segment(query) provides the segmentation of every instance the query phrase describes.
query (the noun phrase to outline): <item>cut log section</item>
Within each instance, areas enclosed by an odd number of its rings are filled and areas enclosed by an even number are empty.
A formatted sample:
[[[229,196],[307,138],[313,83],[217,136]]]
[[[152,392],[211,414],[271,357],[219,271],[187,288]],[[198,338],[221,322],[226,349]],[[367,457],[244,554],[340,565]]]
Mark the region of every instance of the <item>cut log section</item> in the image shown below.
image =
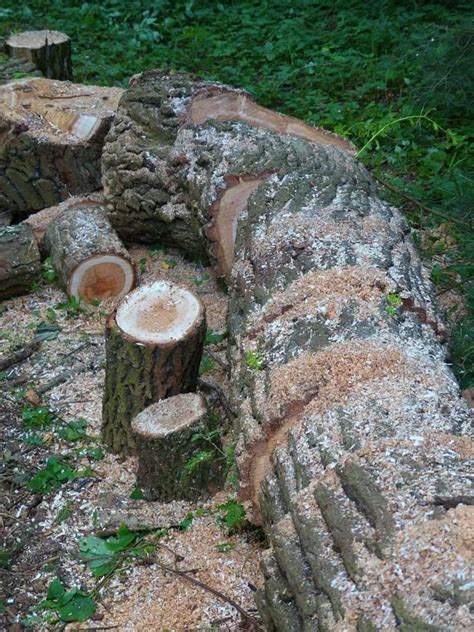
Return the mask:
[[[103,406],[103,422],[102,435],[105,444],[115,453],[129,454],[135,452],[135,443],[131,429],[131,420],[149,405],[165,398],[195,390],[206,330],[205,310],[198,298],[189,291],[163,281],[157,281],[134,290],[122,300],[113,314],[109,317],[106,334],[106,373]]]
[[[71,196],[89,193],[101,187],[101,168],[100,163],[104,138],[109,128],[122,93],[122,89],[80,85],[40,78],[18,80],[0,87],[0,211],[11,211],[16,219],[21,219],[34,212],[57,204]]]
[[[114,297],[122,298],[135,286],[135,270],[129,255],[109,222],[104,208],[98,205],[82,205],[73,209],[64,211],[49,224],[44,237],[44,247],[51,255],[53,265],[58,274],[60,281],[68,294],[89,303],[95,300],[102,300]]]
[[[45,77],[58,80],[72,80],[71,45],[71,39],[63,33],[49,30],[28,31],[12,35],[6,39],[6,51],[12,59],[23,59],[29,61],[40,70]]]
[[[16,225],[7,227],[0,226],[0,299],[5,299],[13,296],[31,291],[32,283],[40,278],[41,263],[39,250],[31,227],[24,225]]]
[[[136,442],[138,458],[137,486],[142,489],[146,499],[167,502],[174,500],[193,500],[208,493],[215,477],[213,470],[215,465],[211,460],[198,460],[196,456],[209,450],[209,443],[204,439],[198,439],[197,436],[207,434],[211,428],[206,412],[206,405],[203,396],[193,393],[187,393],[174,396],[151,405],[136,416],[132,422],[132,431]],[[219,449],[219,438],[216,445]]]

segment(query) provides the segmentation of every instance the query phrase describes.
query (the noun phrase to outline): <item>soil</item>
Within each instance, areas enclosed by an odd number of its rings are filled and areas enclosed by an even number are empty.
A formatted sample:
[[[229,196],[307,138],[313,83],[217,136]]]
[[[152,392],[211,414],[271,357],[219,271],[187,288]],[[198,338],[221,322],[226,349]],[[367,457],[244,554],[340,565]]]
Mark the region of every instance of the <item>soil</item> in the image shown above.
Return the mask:
[[[250,630],[254,626],[228,602],[164,567],[181,571],[226,595],[252,616],[258,618],[252,595],[260,581],[259,561],[264,549],[259,532],[249,527],[230,534],[222,523],[219,507],[235,494],[232,481],[210,498],[197,503],[176,502],[165,504],[129,499],[135,487],[136,460],[107,454],[100,444],[101,409],[104,374],[104,322],[114,303],[109,301],[68,311],[57,306],[67,302],[67,297],[57,286],[44,281],[30,294],[3,302],[0,308],[0,358],[32,341],[39,324],[58,325],[58,337],[44,341],[29,358],[0,373],[0,409],[3,422],[0,431],[5,449],[0,477],[2,504],[0,511],[1,544],[0,573],[4,597],[0,628],[13,632],[28,627],[46,630],[113,629],[121,631],[170,630]],[[153,554],[131,560],[102,582],[95,598],[99,605],[91,621],[64,624],[37,607],[55,576],[68,588],[77,587],[87,593],[97,588],[97,581],[79,554],[79,541],[83,536],[113,534],[123,521],[131,528],[150,527],[144,534],[157,544]],[[141,282],[160,279],[175,282],[197,294],[206,307],[208,327],[217,332],[225,332],[227,300],[209,268],[183,261],[178,252],[132,247],[131,254],[140,272]],[[77,475],[47,494],[33,493],[27,484],[52,456],[62,458]],[[225,394],[227,390],[225,340],[205,346],[206,359],[202,380],[219,385]],[[58,416],[44,428],[25,429],[24,410],[42,405]],[[206,394],[209,406],[221,416],[225,442],[230,423],[216,396]],[[69,423],[79,419],[87,420],[85,434],[74,439],[64,435]],[[192,514],[194,518],[186,529],[182,522]],[[157,540],[156,529],[165,530],[165,535]]]

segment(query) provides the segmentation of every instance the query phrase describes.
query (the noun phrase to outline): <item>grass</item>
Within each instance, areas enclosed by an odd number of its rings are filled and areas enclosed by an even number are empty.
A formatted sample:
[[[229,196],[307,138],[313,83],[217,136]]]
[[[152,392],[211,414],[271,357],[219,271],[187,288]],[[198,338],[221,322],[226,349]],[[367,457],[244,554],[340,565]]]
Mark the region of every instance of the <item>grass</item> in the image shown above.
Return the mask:
[[[452,354],[456,372],[463,388],[474,384],[473,352],[474,306],[474,243],[471,212],[473,199],[472,146],[473,125],[468,113],[474,94],[473,35],[473,13],[470,2],[444,0],[436,2],[382,0],[370,2],[359,0],[238,0],[223,2],[204,0],[155,0],[83,2],[70,0],[32,0],[26,4],[5,0],[0,11],[0,32],[46,27],[67,32],[74,42],[75,79],[80,82],[125,86],[130,75],[155,66],[194,72],[204,77],[247,88],[262,104],[335,131],[351,140],[359,150],[359,158],[388,185],[385,194],[405,211],[427,256],[435,264],[433,278],[439,293],[454,287],[463,294],[470,312],[460,319],[454,308],[448,316],[457,321],[453,335]]]

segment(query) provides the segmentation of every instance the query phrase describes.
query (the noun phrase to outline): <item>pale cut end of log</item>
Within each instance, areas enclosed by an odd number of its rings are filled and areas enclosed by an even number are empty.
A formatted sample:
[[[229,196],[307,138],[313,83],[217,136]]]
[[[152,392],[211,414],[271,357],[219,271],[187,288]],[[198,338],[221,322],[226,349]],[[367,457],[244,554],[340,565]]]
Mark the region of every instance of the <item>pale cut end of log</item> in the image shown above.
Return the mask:
[[[205,310],[199,299],[187,290],[163,281],[157,281],[136,289],[123,299],[109,319],[106,334],[106,371],[103,407],[103,420],[102,435],[104,442],[112,452],[126,454],[136,453],[135,439],[131,429],[131,420],[149,405],[176,395],[195,391],[206,330]]]
[[[197,454],[210,448],[205,439],[197,440],[198,434],[205,434],[209,429],[205,402],[202,396],[195,393],[190,393],[174,396],[151,405],[136,416],[132,422],[132,429],[137,446],[138,457],[137,486],[143,490],[145,498],[165,502],[178,499],[193,500],[209,492],[214,477],[212,461],[193,461]]]
[[[99,205],[86,205],[64,211],[49,224],[44,239],[45,249],[51,253],[52,260],[61,282],[69,295],[89,303],[95,300],[103,300],[111,298],[123,298],[135,285],[135,269],[127,251],[113,229],[106,215],[105,208]]]
[[[349,152],[354,153],[354,147],[350,142],[325,130],[311,126],[296,118],[276,112],[257,104],[246,93],[238,91],[225,91],[217,88],[214,95],[209,89],[205,89],[197,93],[186,112],[186,122],[199,125],[210,119],[227,120],[237,120],[261,128],[267,129],[275,132],[297,136],[312,142],[335,145]]]
[[[12,35],[6,40],[6,49],[10,57],[24,59],[31,62],[42,72],[45,77],[60,80],[72,80],[71,45],[71,39],[65,34],[57,31],[45,30],[38,31],[28,31]]]
[[[238,220],[247,207],[249,197],[264,180],[264,176],[258,177],[248,176],[228,179],[228,187],[212,207],[210,211],[213,218],[210,226],[205,229],[206,235],[211,242],[211,253],[217,262],[216,273],[223,276],[228,276],[232,268]]]
[[[117,309],[116,318],[116,324],[125,335],[136,341],[151,344],[171,344],[187,336],[201,318],[202,307],[197,297],[188,291],[164,281],[157,281],[152,284],[140,287],[123,300]]]

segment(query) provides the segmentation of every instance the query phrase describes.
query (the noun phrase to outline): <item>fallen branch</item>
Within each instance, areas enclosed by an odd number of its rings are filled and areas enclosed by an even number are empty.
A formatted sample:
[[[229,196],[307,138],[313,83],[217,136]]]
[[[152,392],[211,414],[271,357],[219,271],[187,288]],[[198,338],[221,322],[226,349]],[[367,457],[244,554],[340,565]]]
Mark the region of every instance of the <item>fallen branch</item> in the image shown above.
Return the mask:
[[[37,351],[40,345],[40,341],[35,341],[28,343],[21,348],[17,350],[6,356],[0,358],[0,372],[23,361],[28,358],[36,351]]]

